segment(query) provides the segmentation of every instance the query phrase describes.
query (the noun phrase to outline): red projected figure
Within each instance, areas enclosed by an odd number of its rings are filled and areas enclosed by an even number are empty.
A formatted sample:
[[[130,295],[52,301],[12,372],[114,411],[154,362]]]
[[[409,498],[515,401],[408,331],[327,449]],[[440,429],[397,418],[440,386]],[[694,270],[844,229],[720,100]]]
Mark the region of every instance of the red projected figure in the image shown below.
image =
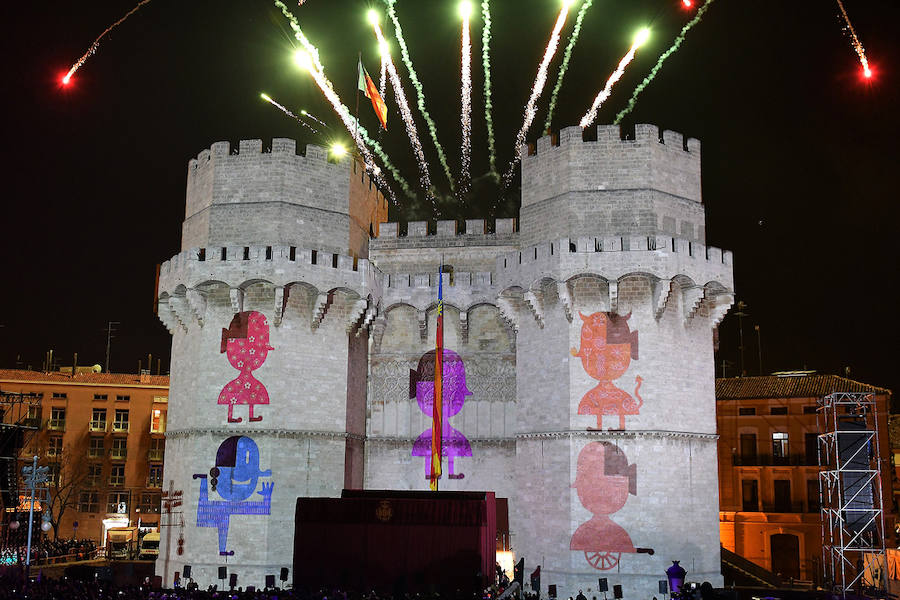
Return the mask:
[[[228,329],[222,329],[222,339],[220,352],[226,353],[229,363],[240,371],[240,375],[226,385],[219,394],[218,405],[228,405],[228,423],[242,423],[242,417],[233,417],[234,405],[249,405],[249,422],[262,421],[263,416],[254,416],[254,406],[258,404],[269,404],[269,397],[265,386],[250,373],[261,366],[266,359],[268,351],[275,349],[269,345],[269,327],[264,315],[255,311],[247,311],[235,314]]]
[[[631,361],[638,359],[638,331],[630,331],[627,321],[631,315],[620,316],[613,313],[599,312],[587,316],[578,313],[583,322],[581,333],[581,350],[571,349],[571,355],[581,358],[584,371],[593,378],[599,381],[598,385],[584,395],[578,407],[578,415],[597,415],[597,430],[602,430],[602,419],[604,415],[619,415],[619,430],[625,430],[625,415],[638,415],[643,401],[638,392],[642,381],[641,376],[636,376],[635,399],[626,392],[613,385],[612,381],[622,376],[629,366]]]
[[[622,553],[634,553],[638,551],[634,546],[628,533],[608,516],[624,507],[629,494],[636,495],[636,464],[629,465],[626,455],[616,446],[608,442],[591,442],[583,448],[578,457],[576,479],[574,484],[581,504],[593,514],[593,518],[579,526],[571,538],[570,550],[583,551],[586,559],[591,566],[599,570],[607,570],[616,566]]]
[[[442,354],[443,362],[442,368],[443,380],[442,407],[442,455],[448,458],[449,479],[464,479],[464,473],[454,473],[454,458],[459,457],[472,457],[472,451],[468,439],[458,430],[450,426],[448,418],[460,412],[467,396],[473,394],[466,386],[465,366],[460,356],[454,351],[444,349]],[[434,402],[435,349],[427,352],[420,358],[417,370],[410,372],[410,398],[415,397],[422,412],[431,419]],[[425,462],[425,478],[430,479],[432,429],[428,428],[414,442],[411,455],[429,457]]]

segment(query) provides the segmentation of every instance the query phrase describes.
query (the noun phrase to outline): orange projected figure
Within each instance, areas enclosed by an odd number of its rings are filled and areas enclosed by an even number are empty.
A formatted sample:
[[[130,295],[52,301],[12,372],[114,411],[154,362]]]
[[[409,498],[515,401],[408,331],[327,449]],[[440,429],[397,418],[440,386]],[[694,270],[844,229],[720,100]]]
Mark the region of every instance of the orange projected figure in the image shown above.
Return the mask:
[[[583,397],[578,408],[578,415],[597,415],[597,430],[602,430],[602,419],[604,415],[619,415],[619,430],[625,430],[625,415],[639,415],[642,399],[638,392],[643,379],[636,375],[635,400],[631,395],[615,386],[612,381],[622,376],[629,366],[631,361],[638,359],[638,331],[630,331],[627,321],[631,315],[620,316],[614,313],[600,312],[586,316],[579,312],[580,317],[584,323],[581,332],[581,350],[571,349],[572,356],[580,357],[585,372],[599,382],[597,386],[588,391]]]
[[[635,548],[628,533],[608,516],[624,507],[629,494],[636,495],[636,464],[629,465],[627,457],[619,448],[608,442],[591,442],[584,447],[578,457],[575,484],[580,503],[594,515],[590,520],[580,525],[571,538],[570,550],[583,551],[586,559],[591,566],[599,570],[607,570],[617,566],[621,553],[633,553],[645,550]]]

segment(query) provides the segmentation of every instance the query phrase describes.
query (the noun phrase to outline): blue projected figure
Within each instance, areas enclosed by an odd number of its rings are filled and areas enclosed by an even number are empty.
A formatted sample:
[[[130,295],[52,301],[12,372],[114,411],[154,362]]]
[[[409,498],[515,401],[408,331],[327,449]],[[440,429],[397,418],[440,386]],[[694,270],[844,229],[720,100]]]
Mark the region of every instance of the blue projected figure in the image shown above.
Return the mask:
[[[223,556],[230,556],[235,553],[226,549],[228,532],[231,515],[270,515],[271,499],[274,482],[262,483],[261,488],[257,493],[263,497],[262,501],[248,501],[256,489],[259,477],[271,477],[271,470],[261,471],[259,467],[260,458],[258,446],[251,438],[244,436],[233,436],[226,439],[218,448],[215,466],[209,471],[209,486],[224,500],[216,501],[209,500],[207,474],[193,474],[194,479],[201,479],[197,516],[197,527],[214,527],[218,528],[219,554]]]

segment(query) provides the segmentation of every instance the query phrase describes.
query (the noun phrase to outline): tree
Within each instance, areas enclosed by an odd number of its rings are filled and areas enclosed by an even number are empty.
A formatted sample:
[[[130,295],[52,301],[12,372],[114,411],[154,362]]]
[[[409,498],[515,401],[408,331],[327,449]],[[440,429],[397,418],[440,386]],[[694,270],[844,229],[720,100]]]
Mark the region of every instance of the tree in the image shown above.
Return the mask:
[[[78,460],[78,451],[70,444],[60,453],[49,457],[46,464],[50,467],[49,476],[49,497],[46,503],[46,509],[50,516],[50,520],[54,533],[54,540],[59,538],[59,528],[63,515],[79,501],[80,494],[86,487],[86,482],[88,478],[88,466],[84,460]]]

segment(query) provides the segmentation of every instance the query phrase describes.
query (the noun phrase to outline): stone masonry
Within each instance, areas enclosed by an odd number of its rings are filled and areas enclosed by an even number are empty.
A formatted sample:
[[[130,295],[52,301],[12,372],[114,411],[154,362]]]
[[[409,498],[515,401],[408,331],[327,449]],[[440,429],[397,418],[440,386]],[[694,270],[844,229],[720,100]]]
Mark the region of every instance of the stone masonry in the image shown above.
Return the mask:
[[[430,427],[416,365],[435,345],[438,276],[444,279],[444,347],[461,357],[466,379],[443,434],[454,469],[445,458],[441,490],[488,490],[509,499],[512,547],[531,569],[541,564],[544,584],[556,584],[562,598],[596,586],[598,576],[623,586],[626,597],[650,596],[672,560],[680,560],[692,579],[720,584],[713,347],[713,331],[733,301],[732,253],[705,245],[698,141],[638,124],[633,139],[622,139],[618,126],[599,126],[596,141],[585,141],[577,126],[540,139],[523,160],[520,226],[513,219],[497,220],[490,234],[484,220],[438,221],[432,234],[426,222],[387,223],[386,204],[355,160],[334,161],[314,145],[298,156],[293,141],[276,139],[267,153],[259,140],[242,141],[235,153],[222,141],[190,162],[182,251],[160,269],[159,316],[174,336],[164,485],[185,491],[184,553],[173,547],[156,564],[167,585],[188,564],[201,587],[217,582],[216,567],[226,564],[243,585],[258,585],[292,560],[294,502],[298,496],[339,496],[341,488],[427,490],[426,457],[414,449]],[[226,343],[241,315],[264,315],[270,350],[250,372],[232,358],[233,344],[256,344],[251,335]],[[231,380],[246,383],[248,395],[263,385],[269,403],[224,393]],[[248,403],[263,420],[249,421]],[[228,402],[240,422],[228,421]]]

